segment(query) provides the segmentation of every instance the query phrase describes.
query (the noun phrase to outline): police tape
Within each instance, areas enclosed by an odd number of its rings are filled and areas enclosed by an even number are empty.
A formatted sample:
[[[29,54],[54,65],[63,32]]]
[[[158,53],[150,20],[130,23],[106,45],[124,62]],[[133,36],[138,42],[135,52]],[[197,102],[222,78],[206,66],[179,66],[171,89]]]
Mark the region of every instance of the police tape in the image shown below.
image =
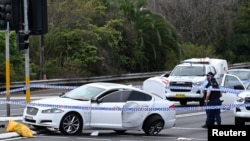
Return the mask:
[[[206,88],[199,86],[188,87],[184,86],[186,87],[182,86],[184,87],[176,86],[166,86],[166,89],[175,90],[191,90],[189,91],[196,90],[203,90],[201,91],[205,90],[218,91],[229,93],[232,94],[237,94],[245,90],[238,90],[230,88],[222,87],[221,87],[218,89],[213,89],[215,88],[209,89],[211,88]]]
[[[179,107],[174,109],[177,110],[188,111],[199,110],[216,109],[220,109],[229,110],[233,108],[240,107],[245,107],[249,105],[247,104],[242,104],[235,106],[235,104],[230,104],[232,105],[228,105],[210,106],[203,106],[185,107]],[[18,92],[23,91],[29,88],[39,88],[65,89],[73,89],[77,87],[75,86],[69,86],[51,85],[37,84],[34,84],[30,85],[26,85],[25,87],[21,88],[14,89],[10,90],[10,93]],[[198,90],[208,90],[207,88],[195,87],[185,87],[169,86],[165,88],[167,89],[171,89]],[[72,106],[74,107],[63,105],[53,105],[35,104],[35,105],[47,107],[60,108],[65,107],[72,108],[89,109],[89,107],[80,107]],[[232,94],[237,94],[242,91],[223,87],[219,89],[211,89],[209,90],[221,91],[226,92]],[[0,101],[0,104],[10,104],[27,106],[28,105],[33,103],[29,103],[18,101]],[[141,85],[132,85],[132,86],[137,88],[142,89]],[[154,110],[167,110],[167,108],[155,108],[157,109],[153,109]],[[103,107],[100,109],[109,110],[113,108],[107,108]],[[5,94],[6,92],[5,90],[4,92],[0,92],[0,94]],[[152,109],[151,109],[146,108],[145,110],[152,111]],[[139,109],[131,109],[134,111],[139,111]],[[97,108],[91,107],[91,109],[95,109],[93,110],[100,108],[100,107]]]
[[[9,90],[10,93],[21,92],[27,89],[32,88],[45,88],[50,89],[48,88],[57,89],[73,89],[77,87],[78,86],[67,86],[53,85],[36,84],[32,84],[30,85],[26,85],[25,87],[13,89]],[[8,92],[6,91],[2,91],[1,93],[0,91],[0,96],[1,94],[5,94]]]
[[[230,88],[220,87],[220,89],[214,89],[204,88],[200,86],[187,87],[185,86],[186,87],[182,86],[184,87],[176,86],[167,86],[164,88],[172,90],[191,90],[189,91],[195,90],[199,91],[208,90],[219,91],[232,94],[238,94],[243,91],[245,90],[237,90]],[[9,92],[11,93],[20,92],[25,90],[29,88],[44,88],[61,89],[73,89],[77,87],[78,86],[67,86],[53,85],[37,84],[32,84],[30,85],[26,85],[26,86],[22,88],[18,88],[10,90]],[[142,85],[132,85],[132,86],[137,88],[142,89]],[[1,93],[0,91],[0,96],[1,94],[5,94],[7,93],[6,91],[2,91]]]
[[[111,107],[97,107],[81,106],[63,105],[48,104],[32,103],[28,103],[24,101],[12,101],[2,100],[1,99],[0,104],[8,104],[25,106],[38,107],[50,108],[65,109],[73,109],[90,110],[94,110],[113,111],[173,111],[171,110],[178,111],[194,111],[209,110],[213,109],[230,110],[236,108],[242,107],[249,108],[250,110],[250,103],[246,104],[232,104],[222,105],[204,106],[197,106],[179,107],[170,107],[172,108],[164,107],[160,107],[150,108],[146,107],[134,108],[129,108]]]

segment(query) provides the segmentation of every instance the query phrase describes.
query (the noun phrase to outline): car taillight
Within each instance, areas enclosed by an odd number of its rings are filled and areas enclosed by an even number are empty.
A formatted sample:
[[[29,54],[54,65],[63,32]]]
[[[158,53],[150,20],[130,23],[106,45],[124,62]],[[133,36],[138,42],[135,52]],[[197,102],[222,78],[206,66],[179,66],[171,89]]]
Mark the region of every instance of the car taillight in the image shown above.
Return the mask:
[[[170,111],[171,110],[174,110],[175,109],[175,105],[173,104],[169,106]]]

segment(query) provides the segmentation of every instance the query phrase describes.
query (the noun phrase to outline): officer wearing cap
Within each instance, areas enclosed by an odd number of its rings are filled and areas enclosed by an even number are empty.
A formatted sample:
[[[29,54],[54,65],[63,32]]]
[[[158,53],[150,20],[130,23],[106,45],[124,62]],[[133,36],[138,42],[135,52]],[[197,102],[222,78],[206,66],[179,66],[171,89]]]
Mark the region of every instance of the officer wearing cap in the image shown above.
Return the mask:
[[[203,101],[205,99],[206,95],[206,90],[204,89],[207,89],[210,85],[210,83],[209,83],[212,78],[214,78],[214,73],[210,72],[206,74],[207,77],[205,81],[203,82],[202,87],[203,92],[204,96],[204,97]],[[202,106],[202,105],[201,104],[201,106]]]
[[[214,73],[210,72],[206,74],[206,78],[207,77],[202,86],[203,92],[204,95],[202,100],[205,102],[204,100],[205,100],[207,93],[206,89],[211,85],[210,81],[213,77],[214,79]],[[202,125],[202,128],[207,128],[208,119],[210,119],[208,117],[209,113],[208,112],[210,111],[206,110],[206,114],[207,116],[206,121],[204,125]],[[201,106],[203,106],[202,104]]]
[[[206,97],[205,101],[206,105],[211,106],[216,106],[221,105],[221,101],[220,98],[222,95],[222,94],[219,89],[219,86],[215,78],[212,78],[210,81],[210,86],[208,88]],[[208,109],[207,122],[206,124],[209,125],[214,125],[215,120],[217,124],[217,125],[221,125],[221,122],[220,109]]]

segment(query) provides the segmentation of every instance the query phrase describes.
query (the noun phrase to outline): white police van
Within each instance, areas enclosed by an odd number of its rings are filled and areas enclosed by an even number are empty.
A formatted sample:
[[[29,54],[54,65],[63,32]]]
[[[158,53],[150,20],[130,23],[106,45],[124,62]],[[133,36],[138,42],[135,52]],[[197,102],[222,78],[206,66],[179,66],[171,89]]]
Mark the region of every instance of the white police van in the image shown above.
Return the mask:
[[[214,73],[216,77],[218,82],[220,83],[221,79],[228,69],[228,65],[226,60],[222,59],[218,59],[210,58],[206,57],[208,58],[194,58],[185,60],[180,63],[181,64],[176,65],[169,75],[168,74],[164,74],[160,76],[151,77],[143,82],[143,89],[148,91],[160,93],[165,93],[167,99],[173,101],[179,101],[181,105],[186,105],[188,101],[198,101],[200,105],[204,105],[204,95],[201,90],[203,82],[205,81],[207,72],[211,72]]]

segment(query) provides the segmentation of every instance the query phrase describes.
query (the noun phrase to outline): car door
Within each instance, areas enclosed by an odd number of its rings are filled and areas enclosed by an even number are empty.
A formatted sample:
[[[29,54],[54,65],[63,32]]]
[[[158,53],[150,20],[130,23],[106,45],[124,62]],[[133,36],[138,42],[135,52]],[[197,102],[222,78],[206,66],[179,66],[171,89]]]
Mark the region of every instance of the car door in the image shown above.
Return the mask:
[[[140,128],[144,121],[150,111],[148,109],[152,108],[153,102],[153,97],[150,95],[137,91],[132,91],[128,93],[128,94],[126,102],[123,108],[124,109],[122,113],[122,126],[125,128]]]
[[[123,92],[125,91],[121,90],[106,95],[98,99],[97,102],[94,102],[90,105],[92,105],[91,113],[91,117],[90,126],[93,127],[116,129],[118,129],[122,128],[122,109],[125,103]]]
[[[223,77],[221,84],[222,94],[221,100],[223,100],[223,101],[222,105],[226,105],[233,104],[236,99],[238,94],[242,91],[246,90],[245,86],[244,85],[240,79],[236,76],[231,74],[225,74]]]

